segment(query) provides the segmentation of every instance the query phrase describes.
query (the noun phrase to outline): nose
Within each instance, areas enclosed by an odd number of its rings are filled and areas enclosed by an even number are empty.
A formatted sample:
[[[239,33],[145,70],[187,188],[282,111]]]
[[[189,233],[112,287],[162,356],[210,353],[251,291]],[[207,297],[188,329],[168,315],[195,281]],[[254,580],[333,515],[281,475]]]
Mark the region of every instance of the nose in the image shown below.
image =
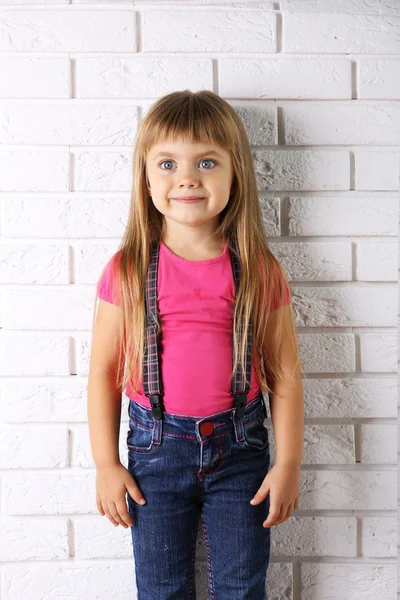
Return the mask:
[[[182,167],[180,172],[177,176],[178,185],[180,186],[184,185],[191,186],[197,186],[200,181],[198,175],[194,171],[193,167],[187,166],[189,167]]]

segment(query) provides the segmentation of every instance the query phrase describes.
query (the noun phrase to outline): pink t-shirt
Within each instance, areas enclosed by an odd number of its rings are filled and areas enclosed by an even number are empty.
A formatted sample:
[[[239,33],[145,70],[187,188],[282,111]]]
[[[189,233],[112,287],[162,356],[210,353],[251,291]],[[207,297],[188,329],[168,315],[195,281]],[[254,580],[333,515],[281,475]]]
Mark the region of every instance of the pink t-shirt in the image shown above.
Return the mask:
[[[230,392],[232,377],[232,323],[235,298],[235,288],[228,243],[220,256],[200,261],[189,261],[174,254],[162,241],[160,245],[158,280],[158,307],[162,322],[162,330],[160,352],[160,365],[164,394],[163,398],[164,410],[169,413],[193,416],[208,416],[233,407],[233,398]],[[111,288],[114,255],[108,263],[102,278],[98,281],[97,294],[99,298],[118,305],[119,298],[112,297]],[[259,358],[253,346],[253,363],[247,403],[255,398],[260,390],[260,383],[255,373],[254,364]],[[142,384],[138,394],[132,394],[128,383],[125,395],[151,409],[150,401],[143,393]],[[285,305],[291,301],[290,288],[286,286],[287,295]]]

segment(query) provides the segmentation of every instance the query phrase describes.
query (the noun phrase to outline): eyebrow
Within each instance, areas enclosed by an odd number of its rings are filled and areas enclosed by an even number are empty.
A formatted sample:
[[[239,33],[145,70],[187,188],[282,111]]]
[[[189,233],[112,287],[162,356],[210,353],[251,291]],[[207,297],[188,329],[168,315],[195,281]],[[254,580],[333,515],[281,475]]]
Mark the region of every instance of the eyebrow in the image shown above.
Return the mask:
[[[195,158],[205,155],[211,155],[211,154],[219,156],[223,159],[223,155],[217,151],[213,150],[207,150],[205,151],[200,153],[196,155],[195,154]],[[167,151],[163,150],[159,152],[153,157],[153,160],[159,157],[159,156],[163,156],[167,155],[172,157],[176,157],[179,156],[174,153]]]

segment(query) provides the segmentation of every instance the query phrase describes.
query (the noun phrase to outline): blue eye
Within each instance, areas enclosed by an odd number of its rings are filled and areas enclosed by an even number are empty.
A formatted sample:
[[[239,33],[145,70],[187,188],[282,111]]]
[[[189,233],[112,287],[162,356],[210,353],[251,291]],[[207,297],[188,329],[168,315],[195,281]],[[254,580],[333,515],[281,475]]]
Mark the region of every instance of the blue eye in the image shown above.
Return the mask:
[[[174,161],[168,160],[164,160],[166,161],[161,161],[163,162],[159,163],[160,166],[165,163],[171,163]],[[171,170],[169,169],[162,169],[165,170]]]
[[[215,163],[216,162],[211,159],[204,159],[200,162],[213,162],[215,165]]]
[[[164,163],[173,163],[174,161],[168,159],[168,160],[161,161],[159,164],[160,168]],[[203,159],[199,162],[211,162],[215,164],[217,164],[216,161],[215,161],[211,159]],[[161,169],[164,170],[172,170],[170,169]],[[206,170],[208,170],[207,168]]]

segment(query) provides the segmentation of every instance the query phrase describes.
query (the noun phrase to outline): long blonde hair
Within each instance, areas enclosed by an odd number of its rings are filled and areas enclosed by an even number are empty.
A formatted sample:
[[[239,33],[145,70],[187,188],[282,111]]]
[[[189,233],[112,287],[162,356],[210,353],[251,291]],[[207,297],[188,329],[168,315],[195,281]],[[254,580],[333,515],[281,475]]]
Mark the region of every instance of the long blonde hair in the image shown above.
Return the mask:
[[[218,229],[213,234],[217,240],[228,240],[235,236],[241,265],[241,280],[235,303],[233,319],[233,342],[236,354],[233,372],[240,361],[245,375],[244,363],[246,335],[251,317],[253,328],[253,356],[257,351],[260,360],[255,369],[263,391],[269,393],[271,382],[283,379],[283,368],[278,356],[284,335],[296,348],[298,364],[299,357],[293,309],[291,304],[273,311],[269,318],[274,297],[278,306],[285,303],[287,279],[279,262],[270,250],[264,230],[251,151],[243,123],[231,105],[212,91],[204,90],[195,93],[188,90],[174,92],[162,97],[152,105],[144,117],[137,132],[133,156],[133,184],[127,225],[118,249],[113,257],[115,262],[114,293],[118,294],[122,311],[120,347],[115,349],[118,353],[118,369],[116,387],[123,390],[129,382],[133,393],[137,393],[143,376],[144,343],[146,334],[145,301],[146,279],[152,248],[165,237],[165,217],[156,209],[148,194],[148,180],[145,166],[147,154],[153,145],[168,139],[217,144],[230,153],[233,171],[230,200],[221,213]],[[242,315],[244,315],[244,328],[241,347],[239,347],[237,333]],[[283,310],[290,313],[290,328],[283,327]],[[93,327],[97,316],[94,310]]]

